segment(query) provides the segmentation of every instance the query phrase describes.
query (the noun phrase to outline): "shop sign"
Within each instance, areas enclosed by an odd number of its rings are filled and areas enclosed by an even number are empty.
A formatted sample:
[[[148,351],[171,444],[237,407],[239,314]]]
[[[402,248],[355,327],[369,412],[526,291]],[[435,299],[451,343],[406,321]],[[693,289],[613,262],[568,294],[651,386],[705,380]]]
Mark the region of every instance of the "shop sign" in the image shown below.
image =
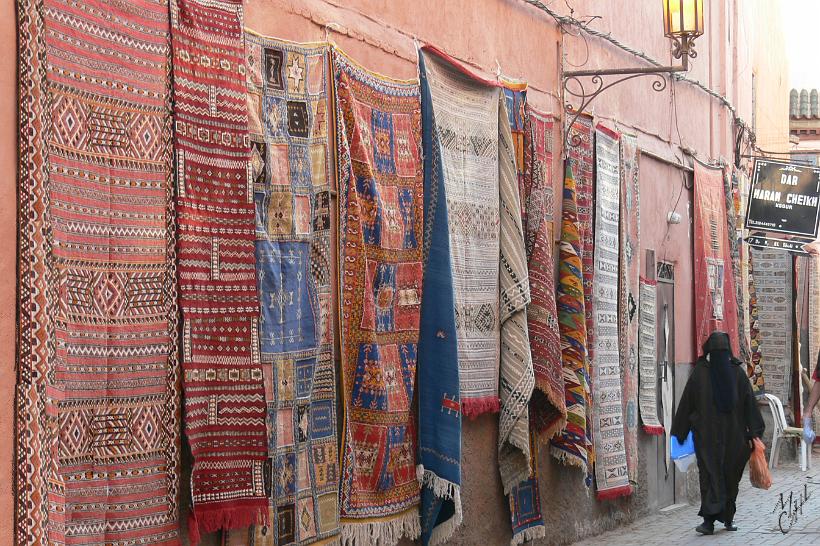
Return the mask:
[[[746,228],[750,230],[759,230],[816,239],[818,230],[818,220],[820,216],[820,168],[777,160],[759,158],[755,160],[746,219]]]

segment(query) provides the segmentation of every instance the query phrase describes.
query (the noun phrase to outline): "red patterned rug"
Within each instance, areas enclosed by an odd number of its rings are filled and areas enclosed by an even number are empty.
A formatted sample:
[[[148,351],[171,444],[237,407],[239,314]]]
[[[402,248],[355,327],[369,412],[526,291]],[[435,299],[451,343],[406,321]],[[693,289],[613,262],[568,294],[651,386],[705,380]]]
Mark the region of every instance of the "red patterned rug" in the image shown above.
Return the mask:
[[[200,533],[245,526],[267,518],[266,471],[267,452],[266,405],[259,349],[259,314],[254,255],[255,223],[252,181],[249,172],[249,144],[246,78],[241,0],[171,0],[179,231],[179,284],[183,323],[183,358],[186,431],[194,459],[192,477],[193,516],[189,522],[192,543],[197,544]]]
[[[524,222],[524,232],[527,249],[529,280],[532,300],[528,308],[528,325],[536,384],[530,404],[530,426],[542,441],[548,440],[565,426],[567,413],[565,399],[559,328],[557,317],[555,290],[555,260],[553,248],[553,226],[551,221],[554,204],[554,195],[552,175],[552,145],[554,122],[552,118],[527,107],[524,122],[524,169],[522,199]]]
[[[737,305],[735,285],[727,224],[727,215],[723,176],[724,172],[719,168],[708,168],[696,162],[695,167],[694,217],[695,297],[695,313],[696,347],[701,347],[711,333],[716,330],[728,333],[731,341],[733,354],[739,354]]]
[[[171,111],[168,7],[148,0],[75,2],[62,0],[24,0],[18,4],[20,111],[19,345],[17,399],[17,544],[179,544],[178,511],[179,418]]]

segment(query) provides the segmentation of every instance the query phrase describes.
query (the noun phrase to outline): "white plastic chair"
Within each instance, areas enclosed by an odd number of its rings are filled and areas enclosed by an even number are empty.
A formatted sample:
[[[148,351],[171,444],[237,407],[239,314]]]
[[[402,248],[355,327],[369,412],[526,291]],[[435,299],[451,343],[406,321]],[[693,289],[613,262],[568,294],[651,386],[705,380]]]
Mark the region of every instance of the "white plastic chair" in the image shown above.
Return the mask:
[[[806,443],[803,439],[803,431],[801,428],[788,426],[786,420],[785,415],[781,401],[775,396],[768,394],[764,394],[772,414],[774,425],[771,453],[769,460],[769,465],[771,469],[776,468],[779,461],[779,455],[782,444],[782,440],[786,438],[795,438],[799,440],[801,445],[801,470],[804,471],[811,467],[811,446]]]

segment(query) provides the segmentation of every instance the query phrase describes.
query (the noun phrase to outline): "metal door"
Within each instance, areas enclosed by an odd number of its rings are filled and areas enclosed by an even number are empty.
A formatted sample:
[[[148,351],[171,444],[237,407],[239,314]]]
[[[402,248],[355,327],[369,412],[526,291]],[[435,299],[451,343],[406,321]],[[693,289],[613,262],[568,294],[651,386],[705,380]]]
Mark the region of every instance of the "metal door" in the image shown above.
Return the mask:
[[[669,442],[668,431],[671,426],[671,417],[674,413],[675,401],[675,353],[674,324],[675,320],[674,305],[674,275],[670,264],[659,262],[657,284],[657,326],[658,400],[659,416],[667,432],[657,443],[658,505],[661,508],[675,504],[675,467],[669,457]],[[668,268],[665,272],[664,267]]]

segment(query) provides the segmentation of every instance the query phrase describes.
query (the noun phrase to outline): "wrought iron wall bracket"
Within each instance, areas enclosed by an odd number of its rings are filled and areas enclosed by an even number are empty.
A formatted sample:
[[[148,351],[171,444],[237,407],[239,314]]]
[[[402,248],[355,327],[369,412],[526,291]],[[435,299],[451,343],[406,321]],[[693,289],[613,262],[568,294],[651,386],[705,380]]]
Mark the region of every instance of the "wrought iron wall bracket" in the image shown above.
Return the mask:
[[[692,40],[685,39],[681,41],[673,39],[672,56],[682,60],[681,65],[668,67],[629,68],[617,69],[564,71],[562,75],[562,92],[564,112],[568,120],[565,124],[563,131],[564,156],[567,156],[569,146],[580,146],[580,136],[572,133],[571,128],[577,120],[595,99],[606,90],[623,82],[642,77],[652,77],[656,78],[652,85],[652,89],[657,92],[661,92],[667,88],[667,76],[671,74],[689,71],[689,58],[695,58],[697,54]],[[573,105],[572,98],[579,102],[578,106]]]

